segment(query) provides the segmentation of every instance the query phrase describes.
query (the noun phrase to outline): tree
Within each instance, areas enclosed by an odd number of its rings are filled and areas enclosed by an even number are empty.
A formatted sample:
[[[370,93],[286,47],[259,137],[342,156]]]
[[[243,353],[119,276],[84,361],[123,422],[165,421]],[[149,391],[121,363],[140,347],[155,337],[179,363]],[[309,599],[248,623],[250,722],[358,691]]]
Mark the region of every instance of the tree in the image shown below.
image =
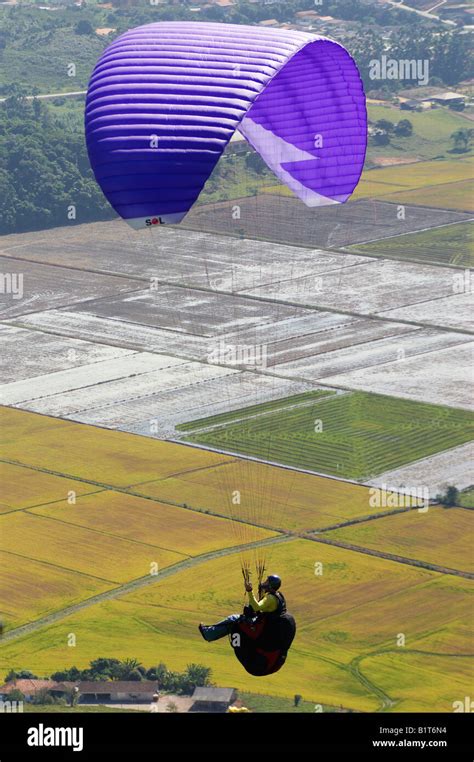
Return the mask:
[[[457,153],[463,153],[468,151],[470,142],[471,131],[466,129],[459,129],[451,134],[450,139],[454,142],[454,146],[453,151]]]
[[[458,505],[459,497],[459,492],[457,488],[453,485],[449,485],[447,488],[445,493],[437,496],[437,498],[441,504],[447,507],[452,507]]]
[[[413,126],[409,119],[402,119],[397,124],[394,131],[397,136],[404,137],[409,137],[413,132]]]
[[[255,152],[249,152],[245,158],[245,162],[246,168],[258,174],[262,174],[266,171],[266,166],[262,159],[260,155]]]
[[[202,665],[193,663],[188,665],[182,677],[181,686],[181,690],[186,693],[192,693],[196,687],[200,687],[210,685],[210,677],[212,672],[211,668],[206,667]]]
[[[90,21],[83,19],[76,24],[75,30],[75,34],[80,35],[89,35],[94,34],[94,29]]]
[[[122,664],[120,660],[115,658],[109,658],[99,657],[99,658],[91,661],[89,670],[87,670],[91,676],[92,681],[93,680],[121,679],[121,674]]]
[[[385,132],[379,132],[373,136],[373,142],[377,145],[382,145],[380,146],[388,145],[390,142],[390,136]]]
[[[117,671],[118,679],[127,680],[133,680],[138,681],[143,679],[144,674],[146,674],[146,670],[136,658],[130,658],[123,661]]]
[[[394,123],[389,120],[385,119],[381,119],[376,122],[375,123],[375,127],[381,130],[382,130],[388,134],[391,134],[394,130],[395,126]]]
[[[37,705],[52,705],[56,703],[56,700],[51,694],[47,688],[43,688],[38,690],[34,696],[32,700],[32,704]]]
[[[77,682],[82,679],[82,672],[77,667],[73,666],[70,669],[56,672],[51,675],[51,679],[57,682]]]
[[[25,695],[18,689],[12,689],[8,694],[7,700],[11,702],[16,701],[16,702],[25,700]]]
[[[161,662],[156,666],[148,669],[145,676],[147,680],[152,680],[157,682],[162,688],[168,672],[167,668],[165,664]]]
[[[21,679],[38,679],[38,676],[32,672],[28,670],[20,670],[16,672],[12,669],[6,678],[6,682],[10,682],[15,681]]]

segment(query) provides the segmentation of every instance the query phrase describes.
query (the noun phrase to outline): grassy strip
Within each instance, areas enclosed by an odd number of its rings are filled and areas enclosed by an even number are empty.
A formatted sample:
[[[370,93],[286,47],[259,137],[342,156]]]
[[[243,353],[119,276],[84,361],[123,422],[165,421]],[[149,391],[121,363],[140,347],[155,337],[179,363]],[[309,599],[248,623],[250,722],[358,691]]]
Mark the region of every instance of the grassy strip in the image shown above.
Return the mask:
[[[370,243],[353,245],[347,248],[352,252],[365,253],[381,257],[388,256],[403,260],[413,260],[455,265],[466,267],[474,266],[474,255],[472,246],[473,234],[473,229],[470,222],[457,223],[425,231],[407,234]]]
[[[280,411],[295,405],[334,394],[334,392],[327,390],[319,390],[302,393],[285,399],[279,399],[264,403],[252,405],[243,409],[227,412],[176,425],[176,429],[180,431],[189,431],[198,430],[218,424],[226,424],[256,415],[261,415],[270,412]]]

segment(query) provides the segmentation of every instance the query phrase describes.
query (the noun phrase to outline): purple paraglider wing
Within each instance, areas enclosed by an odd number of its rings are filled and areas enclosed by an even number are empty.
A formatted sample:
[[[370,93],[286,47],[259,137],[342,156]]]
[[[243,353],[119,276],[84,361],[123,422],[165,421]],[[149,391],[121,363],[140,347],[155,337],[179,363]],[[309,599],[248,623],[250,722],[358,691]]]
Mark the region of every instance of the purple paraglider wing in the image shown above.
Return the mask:
[[[113,42],[98,61],[89,83],[85,117],[86,139],[91,165],[100,187],[115,210],[135,228],[180,222],[195,202],[232,135],[238,128],[277,176],[309,207],[345,202],[356,187],[364,164],[367,138],[367,119],[364,91],[356,65],[347,51],[338,43],[306,33],[236,25],[189,22],[160,22],[130,30]]]

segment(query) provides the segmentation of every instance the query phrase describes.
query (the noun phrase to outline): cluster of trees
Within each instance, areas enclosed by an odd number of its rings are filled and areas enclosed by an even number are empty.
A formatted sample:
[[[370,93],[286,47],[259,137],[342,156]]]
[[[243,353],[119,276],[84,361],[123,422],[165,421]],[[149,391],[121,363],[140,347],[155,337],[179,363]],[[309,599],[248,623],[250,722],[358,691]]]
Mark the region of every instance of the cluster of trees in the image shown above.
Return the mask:
[[[132,681],[151,680],[157,683],[160,690],[164,692],[185,695],[190,695],[198,687],[211,685],[211,668],[198,664],[189,664],[183,673],[171,671],[163,662],[150,668],[146,668],[137,659],[129,659],[121,660],[114,658],[105,658],[101,657],[90,662],[89,667],[83,670],[73,667],[53,673],[49,678],[57,682],[100,681],[112,681],[121,680]],[[13,682],[21,678],[38,679],[38,676],[27,670],[17,671],[11,670],[6,677],[6,682]],[[10,699],[15,701],[11,692]],[[51,696],[51,703],[55,703]],[[21,696],[15,700],[21,700]]]
[[[389,40],[383,40],[378,30],[367,29],[350,42],[350,51],[359,67],[366,90],[378,89],[382,86],[388,92],[395,93],[401,89],[417,86],[417,80],[386,79],[379,81],[370,78],[371,61],[381,60],[382,54],[397,61],[428,61],[429,85],[452,86],[459,82],[472,78],[474,74],[474,55],[469,35],[462,34],[460,30],[435,31],[406,24],[406,26],[396,29]]]
[[[450,485],[446,487],[445,492],[437,495],[436,500],[442,505],[446,507],[452,507],[460,505],[460,494],[458,489],[454,485]]]
[[[472,140],[474,136],[474,129],[470,128],[471,129],[459,129],[452,133],[450,137],[453,142],[453,153],[464,153],[469,151],[471,147]]]
[[[0,51],[8,45],[33,47],[40,42],[41,50],[55,32],[68,29],[73,34],[95,37],[95,29],[106,24],[116,30],[115,34],[119,34],[134,26],[164,20],[198,20],[250,24],[255,24],[271,16],[282,22],[293,22],[297,11],[312,10],[324,14],[324,1],[320,6],[312,0],[282,0],[271,5],[241,0],[231,7],[203,6],[199,14],[191,11],[192,3],[161,3],[153,6],[149,0],[138,0],[133,5],[106,10],[91,4],[82,7],[72,6],[53,13],[40,13],[30,6],[14,6],[2,12],[0,23]],[[359,23],[358,34],[351,40],[350,49],[360,67],[365,86],[369,89],[375,85],[369,76],[369,62],[384,55],[400,60],[429,60],[430,82],[434,78],[450,86],[473,76],[474,55],[469,37],[459,29],[449,29],[435,21],[430,21],[416,14],[390,7],[379,6],[371,0],[331,0],[330,14],[337,19]],[[408,84],[395,80],[385,82],[390,91],[395,91]],[[391,39],[382,39],[381,28],[394,30]],[[108,39],[102,38],[103,45],[107,44]]]
[[[380,119],[374,125],[377,131],[373,136],[373,142],[377,145],[387,145],[390,141],[392,136],[394,135],[398,137],[410,137],[413,132],[413,126],[409,119],[402,119],[396,124],[386,119]]]
[[[29,100],[16,87],[16,92],[12,93],[0,107],[0,233],[20,232],[113,217],[113,213],[96,184],[90,167],[81,126],[77,125],[75,129],[58,117],[53,117],[51,109],[44,102],[37,99]]]

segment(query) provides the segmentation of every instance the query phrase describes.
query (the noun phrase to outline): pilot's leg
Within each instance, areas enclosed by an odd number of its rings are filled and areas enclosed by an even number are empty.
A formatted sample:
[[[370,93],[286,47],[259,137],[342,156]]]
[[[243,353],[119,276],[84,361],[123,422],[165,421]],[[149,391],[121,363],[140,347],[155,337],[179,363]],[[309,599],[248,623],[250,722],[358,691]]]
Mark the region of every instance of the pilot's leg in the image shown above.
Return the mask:
[[[245,617],[241,614],[233,614],[214,625],[206,626],[201,623],[199,629],[203,638],[209,642],[219,639],[231,633],[232,629],[236,622],[242,621]]]

